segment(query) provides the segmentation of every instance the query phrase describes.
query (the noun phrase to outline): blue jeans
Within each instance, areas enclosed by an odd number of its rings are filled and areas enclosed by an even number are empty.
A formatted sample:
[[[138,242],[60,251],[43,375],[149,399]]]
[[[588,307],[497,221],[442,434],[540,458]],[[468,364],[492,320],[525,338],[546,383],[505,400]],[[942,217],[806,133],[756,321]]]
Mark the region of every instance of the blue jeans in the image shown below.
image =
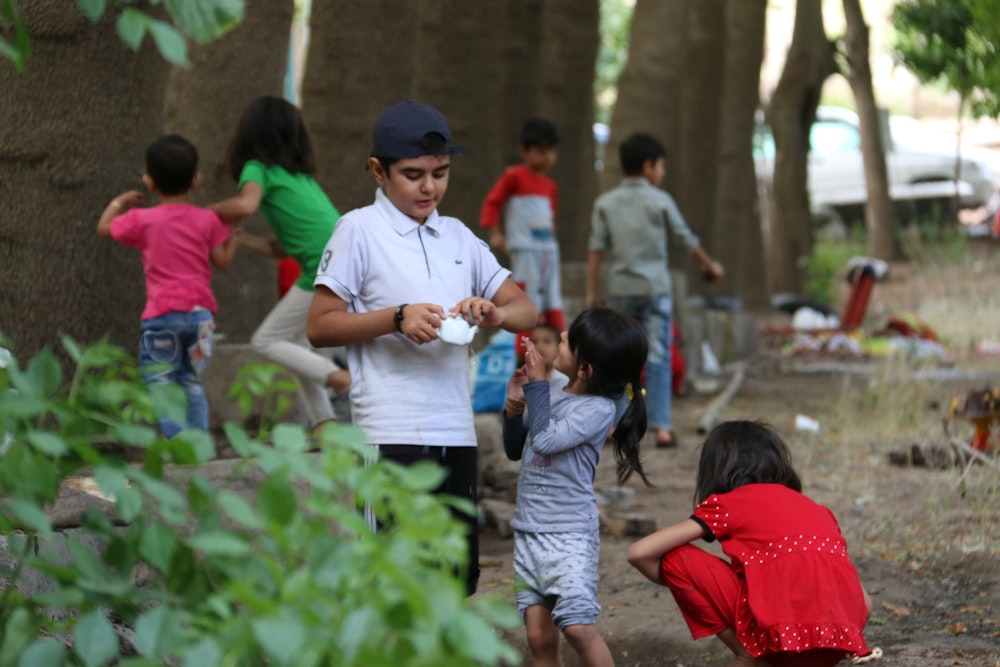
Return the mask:
[[[200,309],[190,312],[173,312],[142,321],[138,360],[139,369],[147,384],[176,383],[183,389],[187,400],[186,415],[187,427],[208,430],[208,405],[201,376],[210,357],[214,320],[210,310]],[[158,419],[164,436],[171,438],[186,427],[165,415]]]
[[[670,294],[649,296],[609,296],[607,302],[609,307],[635,319],[643,327],[648,339],[648,353],[645,380],[648,426],[650,430],[662,428],[671,429],[672,371],[671,345],[672,341],[671,319],[672,315],[672,298]],[[624,412],[625,402],[620,402],[619,415]]]

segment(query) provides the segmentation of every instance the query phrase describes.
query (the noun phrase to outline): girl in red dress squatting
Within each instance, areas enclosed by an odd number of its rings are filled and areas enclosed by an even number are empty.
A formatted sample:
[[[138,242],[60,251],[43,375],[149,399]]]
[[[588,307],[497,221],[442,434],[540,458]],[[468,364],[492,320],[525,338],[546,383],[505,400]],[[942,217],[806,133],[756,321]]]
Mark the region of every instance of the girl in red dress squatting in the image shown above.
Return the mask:
[[[802,495],[800,479],[792,467],[788,448],[770,427],[755,421],[732,421],[719,424],[707,437],[700,456],[695,496],[696,507],[690,518],[638,540],[628,550],[628,561],[647,578],[670,589],[695,639],[716,634],[737,657],[729,666],[768,665],[776,667],[824,667],[834,665],[849,655],[860,656],[869,654],[862,633],[872,605],[847,554],[846,544],[832,511]],[[729,562],[688,543],[700,538],[718,541]]]

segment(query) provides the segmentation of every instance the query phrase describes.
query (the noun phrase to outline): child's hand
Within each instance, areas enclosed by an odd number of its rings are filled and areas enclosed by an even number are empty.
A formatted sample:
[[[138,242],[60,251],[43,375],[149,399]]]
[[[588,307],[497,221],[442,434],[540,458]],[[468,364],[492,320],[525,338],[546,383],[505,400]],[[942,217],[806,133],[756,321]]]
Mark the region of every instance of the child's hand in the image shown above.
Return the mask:
[[[529,381],[527,375],[526,368],[523,366],[514,371],[508,382],[507,391],[507,397],[516,401],[524,402],[524,385]]]
[[[506,254],[507,251],[505,241],[505,235],[495,227],[491,229],[489,237],[489,245],[492,250]]]
[[[437,330],[440,326],[441,321],[445,316],[443,308],[439,305],[427,303],[407,304],[403,312],[403,319],[400,327],[402,334],[415,343],[424,344],[432,341],[438,338]]]
[[[540,354],[530,340],[526,340],[525,363],[523,367],[529,381],[547,380],[547,375],[544,362]]]
[[[500,327],[504,321],[503,312],[492,301],[479,297],[469,297],[456,304],[449,312],[449,316],[455,317],[460,315],[469,321],[473,321],[481,327]]]
[[[712,260],[705,266],[704,266],[702,271],[704,279],[708,282],[716,282],[722,279],[725,274],[723,267],[719,262]]]
[[[117,204],[119,208],[129,208],[143,205],[144,201],[144,194],[137,190],[130,190],[117,195],[112,201],[113,204]]]

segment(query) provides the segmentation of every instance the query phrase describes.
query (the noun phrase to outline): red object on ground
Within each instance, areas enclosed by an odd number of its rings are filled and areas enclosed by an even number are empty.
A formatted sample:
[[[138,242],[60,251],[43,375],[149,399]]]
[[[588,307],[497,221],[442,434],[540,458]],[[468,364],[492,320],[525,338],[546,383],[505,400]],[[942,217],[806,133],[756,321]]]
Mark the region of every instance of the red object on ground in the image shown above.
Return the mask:
[[[293,257],[286,257],[279,260],[278,264],[277,281],[279,298],[284,296],[301,275],[301,267]]]
[[[862,323],[876,279],[875,270],[868,266],[862,266],[855,269],[849,277],[851,289],[841,320],[841,330],[848,331],[858,328]]]

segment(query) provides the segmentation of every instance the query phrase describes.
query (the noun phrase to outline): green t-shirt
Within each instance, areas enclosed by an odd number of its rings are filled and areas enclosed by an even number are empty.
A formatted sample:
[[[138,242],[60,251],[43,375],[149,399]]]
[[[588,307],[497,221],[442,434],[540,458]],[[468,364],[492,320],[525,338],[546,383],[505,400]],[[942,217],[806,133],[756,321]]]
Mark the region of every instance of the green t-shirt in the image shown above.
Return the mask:
[[[299,263],[302,269],[302,274],[295,284],[306,291],[313,291],[313,285],[322,253],[331,236],[340,214],[312,176],[304,173],[291,174],[280,166],[267,166],[257,160],[250,160],[244,166],[240,175],[239,188],[249,181],[259,184],[263,191],[259,208],[285,251]]]

